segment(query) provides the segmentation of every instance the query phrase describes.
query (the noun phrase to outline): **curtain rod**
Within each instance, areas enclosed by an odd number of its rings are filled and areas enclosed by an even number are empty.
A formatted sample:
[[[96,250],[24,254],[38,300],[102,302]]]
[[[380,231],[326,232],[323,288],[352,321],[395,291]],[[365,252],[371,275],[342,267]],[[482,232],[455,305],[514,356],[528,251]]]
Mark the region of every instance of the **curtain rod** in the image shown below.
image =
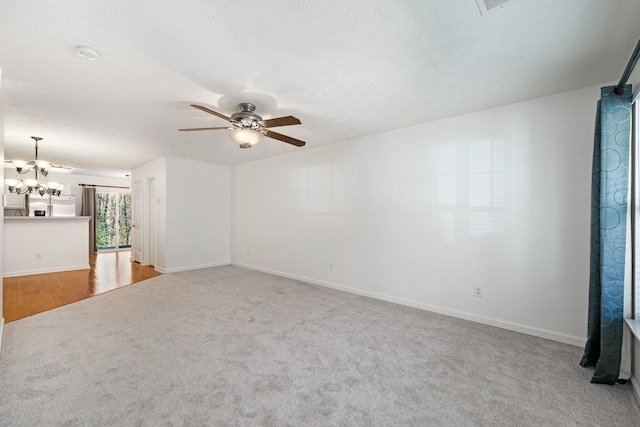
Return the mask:
[[[110,188],[129,189],[130,191],[131,187],[118,186],[104,185],[86,184],[78,184],[79,186],[88,187],[99,187]]]
[[[639,39],[630,59],[618,84],[614,90],[614,94],[621,96],[624,92],[624,87],[634,68],[640,56],[640,39]]]

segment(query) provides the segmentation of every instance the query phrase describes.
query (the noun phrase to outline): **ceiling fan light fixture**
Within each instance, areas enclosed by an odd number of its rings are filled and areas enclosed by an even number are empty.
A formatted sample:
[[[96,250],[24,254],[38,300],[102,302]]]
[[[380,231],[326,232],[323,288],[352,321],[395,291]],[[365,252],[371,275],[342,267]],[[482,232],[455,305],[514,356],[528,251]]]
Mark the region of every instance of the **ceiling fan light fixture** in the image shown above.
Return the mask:
[[[239,107],[241,111],[230,116],[230,117],[200,105],[191,104],[192,107],[225,120],[231,123],[234,127],[213,127],[183,128],[178,131],[202,131],[227,129],[232,131],[230,135],[232,139],[238,143],[241,148],[249,148],[261,141],[263,137],[274,139],[299,147],[305,146],[306,142],[269,130],[273,127],[296,125],[301,124],[300,120],[293,116],[286,116],[263,120],[261,116],[255,114],[255,105],[248,103],[240,103]]]
[[[230,133],[230,137],[236,142],[240,145],[240,148],[249,148],[254,145],[260,142],[263,138],[263,134],[257,131],[245,128],[241,128],[235,130]]]

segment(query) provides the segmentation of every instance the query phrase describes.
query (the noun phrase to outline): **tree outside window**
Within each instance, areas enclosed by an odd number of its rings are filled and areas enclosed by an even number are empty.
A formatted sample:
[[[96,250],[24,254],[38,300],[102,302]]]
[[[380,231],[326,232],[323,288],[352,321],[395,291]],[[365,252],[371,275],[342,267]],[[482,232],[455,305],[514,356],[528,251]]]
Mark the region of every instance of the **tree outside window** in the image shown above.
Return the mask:
[[[131,248],[131,196],[128,194],[124,194],[101,192],[96,193],[96,200],[98,216],[97,222],[96,239],[97,245],[99,250],[126,248]]]

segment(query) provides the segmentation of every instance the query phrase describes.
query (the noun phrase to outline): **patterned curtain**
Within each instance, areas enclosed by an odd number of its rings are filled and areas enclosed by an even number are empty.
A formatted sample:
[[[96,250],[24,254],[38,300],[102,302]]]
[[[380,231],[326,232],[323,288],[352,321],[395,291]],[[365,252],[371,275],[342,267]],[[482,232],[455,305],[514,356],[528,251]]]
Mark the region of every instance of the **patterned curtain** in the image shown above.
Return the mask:
[[[96,193],[95,187],[83,187],[82,192],[81,215],[84,216],[90,216],[91,218],[89,222],[89,253],[93,253],[97,252],[96,234],[97,220]]]
[[[592,178],[591,251],[589,293],[588,338],[581,365],[595,367],[591,383],[613,384],[618,380],[620,371],[623,328],[624,285],[627,225],[627,199],[629,184],[629,146],[630,140],[632,92],[631,85],[626,85],[624,93],[619,96],[614,94],[614,86],[602,88],[596,119]]]

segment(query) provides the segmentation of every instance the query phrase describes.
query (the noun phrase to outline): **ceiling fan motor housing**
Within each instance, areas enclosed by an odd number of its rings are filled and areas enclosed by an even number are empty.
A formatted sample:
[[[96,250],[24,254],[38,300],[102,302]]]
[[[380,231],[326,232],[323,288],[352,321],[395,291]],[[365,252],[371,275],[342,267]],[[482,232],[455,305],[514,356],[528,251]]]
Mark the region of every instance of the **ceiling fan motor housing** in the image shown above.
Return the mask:
[[[262,121],[262,117],[254,113],[255,109],[255,105],[248,103],[241,103],[238,105],[241,110],[240,112],[235,113],[231,115],[231,119],[236,122],[245,123],[249,126],[254,122]]]

